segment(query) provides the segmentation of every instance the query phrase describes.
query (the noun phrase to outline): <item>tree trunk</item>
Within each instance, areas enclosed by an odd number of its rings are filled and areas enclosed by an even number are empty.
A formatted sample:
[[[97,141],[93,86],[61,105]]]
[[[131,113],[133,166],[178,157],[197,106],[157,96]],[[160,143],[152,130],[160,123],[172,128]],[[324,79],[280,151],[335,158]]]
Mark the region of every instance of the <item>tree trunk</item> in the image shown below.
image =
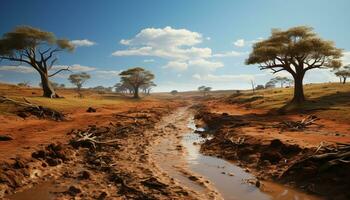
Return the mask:
[[[134,89],[134,98],[139,98],[139,89],[140,88],[136,87]]]
[[[43,73],[44,74],[40,74],[41,78],[42,87],[43,91],[43,95],[44,97],[53,98],[57,98],[59,97],[55,92],[54,88],[52,86],[49,81],[48,75]]]
[[[293,103],[299,104],[305,101],[305,98],[303,88],[303,81],[304,73],[300,74],[297,74],[294,78],[294,95],[292,100],[292,104]]]
[[[346,82],[347,77],[343,77],[343,84],[347,83]]]

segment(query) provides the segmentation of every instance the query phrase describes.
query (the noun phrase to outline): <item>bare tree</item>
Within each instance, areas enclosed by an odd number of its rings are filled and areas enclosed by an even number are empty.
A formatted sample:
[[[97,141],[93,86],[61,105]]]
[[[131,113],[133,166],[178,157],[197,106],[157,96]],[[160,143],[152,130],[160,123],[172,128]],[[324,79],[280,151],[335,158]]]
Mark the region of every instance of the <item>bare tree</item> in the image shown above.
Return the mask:
[[[333,68],[338,68],[342,65],[340,59],[342,55],[342,50],[335,47],[334,42],[323,40],[314,33],[312,28],[304,26],[299,26],[284,31],[277,29],[273,29],[271,35],[268,39],[255,43],[253,47],[253,50],[246,61],[246,64],[259,64],[260,70],[269,69],[276,73],[282,71],[287,71],[294,77],[294,95],[291,103],[302,103],[305,99],[303,88],[303,79],[306,72],[313,69],[326,67]]]
[[[49,73],[57,59],[55,55],[57,53],[65,50],[69,51],[73,51],[74,47],[68,40],[64,39],[57,39],[53,33],[49,32],[42,31],[42,30],[27,26],[21,26],[16,28],[12,31],[4,34],[2,38],[0,38],[0,59],[7,60],[19,63],[19,64],[24,63],[28,65],[33,68],[40,74],[43,92],[44,97],[54,98],[58,97],[49,81],[49,78],[56,75],[61,72],[69,70],[69,67],[60,69],[50,74]]]
[[[255,92],[255,83],[252,79],[250,82],[251,82],[252,89],[253,95]]]

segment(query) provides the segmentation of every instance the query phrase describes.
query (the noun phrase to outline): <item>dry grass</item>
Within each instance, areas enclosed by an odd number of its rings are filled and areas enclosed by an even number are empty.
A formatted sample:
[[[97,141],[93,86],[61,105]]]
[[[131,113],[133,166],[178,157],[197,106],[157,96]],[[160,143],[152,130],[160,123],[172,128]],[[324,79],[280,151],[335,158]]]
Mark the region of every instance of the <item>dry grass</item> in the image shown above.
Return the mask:
[[[297,107],[297,109],[305,111],[311,111],[315,112],[322,117],[325,117],[330,119],[346,121],[350,118],[350,84],[330,83],[325,83],[321,84],[309,84],[304,86],[304,93],[307,99],[305,103]],[[240,94],[235,94],[228,98],[229,101],[233,103],[240,103],[244,104],[249,107],[257,109],[275,110],[281,108],[290,102],[293,94],[293,88],[276,88],[272,89],[257,90],[254,95],[251,91],[246,91]],[[294,110],[296,107],[293,107]]]
[[[78,98],[76,92],[72,89],[62,89],[55,91],[64,98],[53,99],[45,98],[41,96],[42,92],[40,88],[30,88],[20,87],[15,85],[5,84],[0,84],[0,96],[5,96],[16,100],[23,101],[23,97],[24,98],[32,103],[43,106],[55,109],[61,111],[72,111],[76,109],[92,107],[97,108],[107,106],[111,108],[115,107],[116,108],[120,107],[126,104],[134,104],[140,102],[141,100],[133,99],[127,96],[120,95],[113,93],[100,93],[96,91],[88,90],[83,91],[84,98]],[[13,114],[17,108],[12,104],[2,103],[0,106],[0,114]],[[152,101],[156,100],[152,97],[142,98],[142,102]]]

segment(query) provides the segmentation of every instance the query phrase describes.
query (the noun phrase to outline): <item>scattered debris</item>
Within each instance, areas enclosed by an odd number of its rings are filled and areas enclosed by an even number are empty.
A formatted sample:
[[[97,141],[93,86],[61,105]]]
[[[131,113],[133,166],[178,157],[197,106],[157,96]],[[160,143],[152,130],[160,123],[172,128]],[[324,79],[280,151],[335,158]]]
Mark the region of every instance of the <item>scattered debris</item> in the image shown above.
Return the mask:
[[[313,115],[310,115],[304,118],[300,121],[284,121],[279,124],[278,127],[289,130],[294,131],[302,130],[308,127],[309,126],[313,125],[315,121],[319,120],[320,119]]]
[[[2,103],[6,103],[6,102],[15,104],[16,105],[23,107],[23,109],[19,111],[18,111],[17,115],[23,118],[27,118],[31,115],[33,115],[39,118],[51,119],[57,121],[63,121],[65,116],[61,113],[53,109],[34,104],[28,101],[27,99],[23,98],[24,101],[18,101],[4,96],[0,96],[0,102]]]

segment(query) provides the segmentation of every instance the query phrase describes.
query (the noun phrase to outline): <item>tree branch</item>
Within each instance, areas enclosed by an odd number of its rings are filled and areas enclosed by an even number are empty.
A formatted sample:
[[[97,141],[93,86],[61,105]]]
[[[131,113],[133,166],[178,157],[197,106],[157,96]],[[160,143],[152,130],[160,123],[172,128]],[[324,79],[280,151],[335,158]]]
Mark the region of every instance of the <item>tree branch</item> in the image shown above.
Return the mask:
[[[45,63],[46,62],[53,56],[55,52],[58,52],[62,50],[57,48],[53,50],[52,50],[47,58],[44,59]]]
[[[63,69],[61,69],[50,75],[47,77],[51,77],[63,71],[70,71],[71,73],[71,70],[69,70],[69,65],[67,68]]]

